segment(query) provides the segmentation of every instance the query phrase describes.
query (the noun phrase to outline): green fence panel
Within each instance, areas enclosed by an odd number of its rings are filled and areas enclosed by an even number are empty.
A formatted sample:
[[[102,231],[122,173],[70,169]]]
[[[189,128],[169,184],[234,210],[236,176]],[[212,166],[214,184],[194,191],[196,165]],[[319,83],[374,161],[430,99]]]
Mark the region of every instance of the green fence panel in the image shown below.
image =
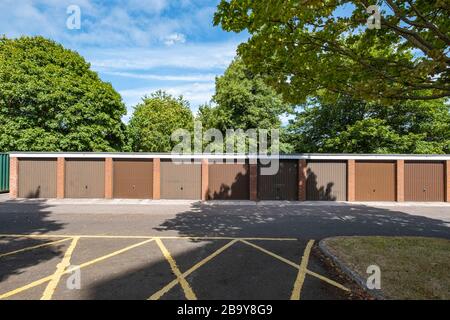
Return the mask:
[[[9,190],[9,155],[7,154],[0,154],[0,192],[8,192]]]

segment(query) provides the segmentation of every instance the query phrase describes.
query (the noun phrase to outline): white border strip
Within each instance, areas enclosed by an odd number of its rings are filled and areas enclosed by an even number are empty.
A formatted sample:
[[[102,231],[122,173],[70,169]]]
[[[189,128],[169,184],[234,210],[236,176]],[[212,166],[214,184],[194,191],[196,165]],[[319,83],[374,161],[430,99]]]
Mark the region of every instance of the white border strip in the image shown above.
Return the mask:
[[[16,152],[11,152],[9,157],[26,158],[56,158],[60,157],[69,158],[88,158],[92,159],[97,158],[134,159],[149,159],[153,158],[168,159],[289,159],[296,160],[300,159],[321,160],[435,160],[439,161],[450,160],[450,155],[415,155],[393,154],[298,154],[273,156],[265,155],[221,154],[188,154],[178,155],[166,153],[38,153]]]

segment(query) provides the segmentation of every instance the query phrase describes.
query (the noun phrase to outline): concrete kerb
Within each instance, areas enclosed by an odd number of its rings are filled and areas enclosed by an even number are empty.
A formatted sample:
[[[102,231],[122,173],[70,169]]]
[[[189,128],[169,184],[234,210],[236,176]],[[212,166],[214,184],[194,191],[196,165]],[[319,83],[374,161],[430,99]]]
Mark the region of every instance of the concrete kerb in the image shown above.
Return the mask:
[[[380,290],[372,290],[368,288],[366,284],[366,280],[362,278],[359,274],[352,270],[344,263],[330,251],[326,244],[326,240],[329,238],[327,238],[320,240],[318,245],[322,253],[327,257],[332,260],[334,264],[335,264],[349,277],[354,281],[366,292],[370,295],[379,300],[386,300],[386,299]]]
[[[62,199],[30,199],[20,198],[12,199],[6,194],[2,194],[0,198],[0,202],[19,203],[29,204],[37,203],[53,205],[116,205],[198,205],[223,206],[234,205],[239,206],[243,205],[260,206],[294,206],[319,207],[354,206],[393,207],[446,207],[450,208],[450,203],[442,202],[359,202],[337,201],[274,201],[226,200],[211,200],[207,201],[193,200],[175,200],[163,199],[159,200],[145,199],[72,199],[68,198]]]

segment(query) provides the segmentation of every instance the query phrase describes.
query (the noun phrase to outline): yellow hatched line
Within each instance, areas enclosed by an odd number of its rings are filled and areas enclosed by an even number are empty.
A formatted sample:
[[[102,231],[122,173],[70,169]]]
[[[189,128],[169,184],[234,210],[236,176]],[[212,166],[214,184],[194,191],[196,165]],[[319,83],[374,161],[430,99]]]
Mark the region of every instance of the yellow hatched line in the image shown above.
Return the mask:
[[[97,239],[95,238],[116,239],[152,239],[155,237],[151,236],[124,236],[116,235],[118,236],[100,235],[78,235],[56,234],[50,234],[42,235],[28,234],[30,235],[22,234],[24,235],[18,234],[0,234],[0,238],[4,237],[8,237],[15,238],[13,237],[35,238],[71,238],[75,237],[84,238],[92,238]]]
[[[298,269],[299,267],[297,264],[287,259],[276,254],[257,245],[249,242],[245,240],[242,240],[240,241],[250,246],[254,247],[254,248],[263,252],[281,261],[282,261],[291,266]]]
[[[72,241],[63,258],[62,261],[58,264],[55,272],[52,276],[40,300],[51,300],[52,297],[64,272],[70,265],[71,257],[80,238],[75,236]]]
[[[307,245],[304,251],[303,257],[302,257],[297,277],[294,283],[294,285],[291,296],[291,300],[300,300],[301,291],[302,289],[306,274],[307,267],[311,250],[314,243],[314,240],[310,240],[307,244]]]
[[[19,253],[28,251],[39,248],[63,242],[70,240],[72,238],[65,238],[65,239],[49,242],[42,244],[37,245],[24,248],[10,252],[2,254],[0,254],[0,258],[7,256],[12,255]]]
[[[293,238],[273,238],[251,237],[186,237],[166,236],[158,236],[158,238],[163,239],[173,239],[177,240],[178,239],[182,240],[185,239],[190,240],[188,239],[195,240],[240,240],[259,241],[264,241],[262,240],[269,241],[296,241],[299,239]]]
[[[162,239],[197,240],[241,240],[256,241],[260,240],[271,241],[296,241],[299,239],[293,238],[274,238],[252,237],[239,237],[241,238],[233,237],[198,237],[161,236],[135,236],[119,235],[115,236],[111,235],[65,235],[67,234],[59,235],[35,235],[31,234],[27,235],[23,234],[0,234],[0,237],[8,237],[41,238],[72,238],[76,237],[83,238],[91,238],[120,239],[151,239],[158,238]]]
[[[184,291],[185,295],[188,300],[197,300],[197,298],[195,294],[186,279],[184,278],[175,261],[168,250],[164,245],[160,238],[156,238],[155,240],[165,258],[168,262],[173,272],[177,278],[177,280],[180,284]]]
[[[240,241],[249,245],[275,258],[297,269],[300,269],[300,266],[293,262],[272,252],[265,249],[257,245],[244,240],[240,240]],[[317,278],[328,283],[329,284],[339,288],[345,291],[350,291],[350,289],[349,289],[335,281],[325,277],[321,275],[307,269],[306,272],[307,274]]]
[[[70,273],[77,269],[81,269],[102,261],[125,252],[145,244],[150,242],[155,239],[149,239],[138,243],[116,251],[111,253],[89,261],[82,264],[77,267],[66,269],[62,275]],[[45,277],[26,285],[0,295],[0,299],[4,299],[32,288],[43,284],[52,279],[52,275]]]
[[[339,288],[345,291],[349,292],[352,291],[348,288],[342,285],[337,282],[323,276],[312,271],[307,269],[306,272],[307,274],[317,278],[329,284]]]
[[[106,255],[100,257],[89,261],[82,264],[77,267],[72,268],[66,271],[65,273],[69,273],[79,268],[80,269],[89,266],[107,259],[125,252],[150,242],[154,241],[154,239],[149,239],[138,243],[116,251]]]
[[[63,242],[76,237],[81,238],[96,238],[119,239],[148,239],[138,243],[98,258],[94,259],[83,264],[78,267],[65,270],[62,275],[72,272],[77,268],[83,268],[94,264],[155,240],[155,238],[164,239],[187,239],[210,240],[232,240],[224,246],[180,275],[184,278],[224,251],[238,241],[245,243],[299,270],[300,266],[293,262],[248,241],[266,240],[269,241],[296,241],[299,239],[291,238],[262,238],[256,237],[250,238],[214,237],[182,237],[170,236],[164,237],[142,236],[119,236],[97,235],[33,235],[11,234],[0,234],[0,237],[19,237],[42,238],[66,238],[52,243]],[[51,275],[33,282],[24,286],[0,295],[0,299],[4,299],[37,286],[45,283],[51,280],[54,275]],[[312,271],[306,269],[305,273],[346,291],[350,291],[348,288],[334,281]],[[178,278],[172,281],[160,290],[148,298],[150,299],[159,299],[180,282]],[[31,249],[32,251],[33,247],[21,249],[22,250]],[[51,243],[47,243],[41,246],[50,245]],[[12,252],[7,254],[12,254]]]
[[[217,256],[237,242],[239,241],[238,239],[234,239],[225,245],[214,252],[210,255],[193,266],[181,275],[184,279],[196,270]],[[178,279],[174,279],[169,283],[161,289],[148,298],[148,300],[158,300],[175,286],[177,285],[178,281]]]

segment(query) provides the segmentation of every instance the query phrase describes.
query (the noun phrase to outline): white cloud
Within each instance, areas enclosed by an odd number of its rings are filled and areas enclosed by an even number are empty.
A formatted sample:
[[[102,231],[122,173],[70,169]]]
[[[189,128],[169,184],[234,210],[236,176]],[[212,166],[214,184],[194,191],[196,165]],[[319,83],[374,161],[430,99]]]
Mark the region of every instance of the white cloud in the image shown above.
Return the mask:
[[[107,71],[102,73],[104,74],[126,78],[142,79],[147,80],[170,81],[187,81],[191,82],[195,81],[200,82],[210,82],[215,80],[216,75],[208,73],[209,74],[191,74],[171,75],[167,75],[144,73],[120,72],[111,71]]]
[[[141,12],[153,14],[158,14],[168,7],[169,1],[170,0],[123,0],[121,1],[122,5],[120,6],[124,6],[128,8],[128,10]]]
[[[279,118],[283,125],[288,125],[290,120],[294,120],[296,118],[295,115],[289,114],[282,114]]]
[[[177,43],[184,43],[186,42],[186,38],[184,34],[178,33],[173,33],[164,38],[164,44],[168,46],[171,46]]]
[[[69,5],[78,5],[82,11],[82,16],[87,15],[99,14],[99,8],[89,0],[3,0],[0,3],[0,33],[10,37],[18,37],[24,35],[34,35],[38,34],[59,41],[64,40],[64,35],[68,30],[66,26],[66,19],[69,17],[66,10]]]
[[[101,49],[85,49],[82,53],[92,65],[95,70],[104,72],[108,71],[139,70],[147,70],[164,67],[202,70],[206,70],[215,68],[222,69],[226,68],[236,55],[237,42],[219,42],[215,43],[194,43],[181,46],[163,47],[156,47],[152,49],[142,48]]]
[[[105,2],[88,0],[0,0],[0,33],[5,34],[9,37],[17,37],[23,35],[33,35],[37,34],[54,39],[65,44],[78,47],[87,45],[102,46],[146,46],[159,42],[172,35],[180,35],[171,40],[181,42],[186,36],[178,32],[188,21],[188,14],[174,17],[163,15],[164,10],[168,8],[169,0],[118,0]],[[81,9],[81,29],[75,32],[66,28],[66,20],[68,16],[66,10],[69,5],[78,5]]]
[[[214,82],[204,83],[195,82],[176,86],[156,86],[119,91],[127,107],[129,113],[125,119],[126,121],[131,115],[133,111],[133,106],[137,105],[145,95],[149,95],[158,90],[163,90],[175,96],[179,96],[181,95],[191,103],[191,110],[195,113],[197,112],[199,105],[210,101],[215,91],[215,86]]]
[[[231,41],[231,35],[212,27],[212,17],[216,4],[207,1],[179,0],[16,0],[0,0],[0,34],[4,34],[8,37],[18,37],[22,35],[41,35],[54,40],[71,49],[78,51],[101,76],[115,76],[113,85],[121,94],[128,107],[137,104],[144,95],[160,89],[175,95],[182,95],[191,103],[193,111],[201,104],[210,100],[214,90],[215,76],[222,73],[235,56],[237,45],[246,35],[233,36]],[[68,30],[65,23],[68,16],[66,10],[69,5],[78,5],[81,9],[81,30]]]

